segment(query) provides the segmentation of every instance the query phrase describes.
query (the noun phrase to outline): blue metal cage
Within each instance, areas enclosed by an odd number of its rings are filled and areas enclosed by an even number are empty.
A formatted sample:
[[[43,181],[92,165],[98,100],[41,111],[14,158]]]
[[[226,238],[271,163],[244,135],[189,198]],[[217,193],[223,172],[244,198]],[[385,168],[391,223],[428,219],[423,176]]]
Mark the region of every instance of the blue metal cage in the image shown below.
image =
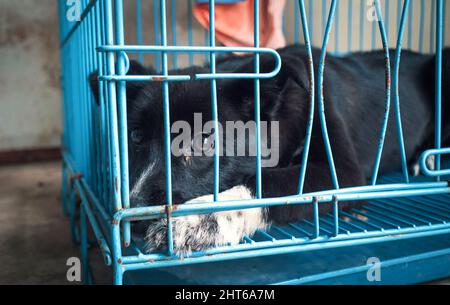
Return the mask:
[[[177,34],[177,6],[182,2],[173,0],[133,1],[113,0],[93,0],[69,1],[59,0],[64,124],[62,205],[70,220],[73,240],[80,243],[84,282],[92,282],[88,256],[88,226],[92,229],[106,264],[114,268],[114,284],[131,283],[276,283],[289,284],[312,283],[368,283],[364,273],[372,266],[365,264],[368,256],[379,256],[385,275],[383,283],[414,283],[450,275],[450,188],[447,176],[450,172],[441,161],[441,156],[450,153],[450,148],[441,147],[441,121],[443,114],[441,109],[442,75],[442,51],[444,42],[446,0],[412,0],[396,1],[398,7],[392,13],[392,1],[372,1],[378,19],[369,27],[365,19],[367,0],[291,1],[293,16],[285,15],[285,31],[291,33],[290,41],[303,43],[309,55],[309,73],[311,89],[311,116],[308,122],[302,164],[307,165],[314,111],[318,111],[332,177],[334,189],[313,193],[303,193],[306,165],[301,168],[298,195],[280,198],[261,198],[261,173],[259,87],[261,79],[273,77],[279,72],[282,62],[276,50],[260,47],[259,20],[260,2],[254,0],[254,47],[224,47],[216,44],[214,23],[215,1],[209,0],[210,28],[201,39],[204,44],[196,43],[192,10],[193,1],[182,1],[187,8],[186,41],[182,41]],[[200,59],[210,62],[210,73],[194,75],[196,79],[210,80],[213,120],[218,123],[216,80],[226,78],[253,79],[255,91],[255,120],[257,124],[257,194],[254,200],[221,202],[217,200],[219,189],[219,145],[215,146],[214,166],[215,172],[214,201],[209,204],[188,204],[172,206],[169,112],[169,82],[190,80],[190,75],[169,75],[169,68],[181,66],[183,55],[185,64],[192,64]],[[336,53],[378,48],[380,44],[385,53],[386,69],[386,113],[382,121],[376,160],[370,185],[340,188],[327,131],[322,89],[326,54],[329,49]],[[164,113],[167,205],[130,208],[127,145],[126,82],[143,81],[162,82]],[[283,226],[273,226],[267,231],[259,231],[253,236],[247,236],[241,244],[195,252],[188,258],[180,258],[173,252],[172,219],[178,216],[269,206],[309,204],[314,207],[314,218]],[[423,152],[420,163],[423,176],[409,177],[404,147],[398,89],[398,80],[401,51],[404,44],[409,48],[436,54],[436,136],[434,149]],[[130,222],[165,217],[168,222],[168,252],[144,254],[142,241],[132,238]],[[380,177],[378,173],[391,105],[394,109],[403,172]],[[233,52],[250,53],[256,58],[253,73],[239,74],[216,72],[216,56]],[[131,56],[141,61],[152,60],[159,74],[145,76],[127,75]],[[96,105],[88,84],[88,74],[99,70],[100,104]],[[368,205],[349,214],[338,210],[339,201],[368,200]],[[260,54],[271,54],[277,66],[269,73],[260,73],[259,58]],[[314,71],[311,45],[321,46],[319,69]],[[330,215],[319,217],[318,205],[331,202],[335,209]],[[74,22],[68,15],[74,4],[79,6],[79,18]],[[246,274],[230,274],[230,262],[241,267]],[[134,11],[133,30],[124,28],[130,24],[126,17],[131,7]],[[432,155],[436,158],[435,170],[428,169],[425,160]],[[152,41],[147,43],[144,34],[147,28],[153,28]],[[395,57],[390,58],[389,49],[393,44],[396,48]],[[208,268],[215,268],[215,279],[208,275]],[[418,16],[417,31],[413,25],[413,14]],[[142,16],[147,9],[151,12],[148,20]],[[359,36],[352,31],[359,27]],[[395,16],[396,28],[392,23]]]

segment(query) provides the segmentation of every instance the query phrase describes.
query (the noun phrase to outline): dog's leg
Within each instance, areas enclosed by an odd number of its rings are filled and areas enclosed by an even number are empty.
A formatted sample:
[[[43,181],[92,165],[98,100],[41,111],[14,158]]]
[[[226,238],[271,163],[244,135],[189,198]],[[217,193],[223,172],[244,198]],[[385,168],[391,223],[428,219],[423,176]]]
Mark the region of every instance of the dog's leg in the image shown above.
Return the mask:
[[[222,246],[230,244],[235,245],[239,243],[245,236],[254,234],[256,230],[267,228],[268,224],[266,220],[265,210],[261,208],[253,208],[244,210],[230,211],[199,215],[192,215],[173,218],[173,231],[174,251],[181,256],[187,256],[193,251],[203,250],[212,247]],[[167,239],[167,219],[162,219],[151,224],[148,228],[146,236],[148,252],[165,248]],[[230,200],[252,199],[250,190],[243,186],[238,186],[219,194],[219,200],[223,201]],[[200,197],[188,202],[188,203],[213,202],[213,195],[208,195]]]

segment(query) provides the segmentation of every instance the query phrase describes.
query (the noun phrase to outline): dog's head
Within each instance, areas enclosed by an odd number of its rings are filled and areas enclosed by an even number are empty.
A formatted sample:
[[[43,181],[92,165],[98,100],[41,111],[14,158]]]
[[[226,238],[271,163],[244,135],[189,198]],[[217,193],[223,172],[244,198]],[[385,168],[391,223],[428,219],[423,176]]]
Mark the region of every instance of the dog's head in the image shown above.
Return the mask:
[[[190,75],[192,80],[181,82],[170,82],[168,86],[168,97],[171,135],[170,146],[172,197],[174,203],[178,204],[213,192],[214,182],[214,153],[217,143],[215,142],[210,80],[195,80],[195,75],[201,73],[209,73],[209,67],[191,67],[184,69],[170,72],[170,74]],[[132,206],[141,205],[158,205],[166,203],[166,172],[167,164],[165,147],[164,92],[162,82],[126,82],[127,98],[128,144],[129,161],[130,195]],[[219,186],[222,191],[244,183],[255,173],[255,129],[252,124],[254,117],[254,80],[217,80],[217,98],[219,130],[219,163],[220,175]],[[268,133],[262,131],[261,142],[271,154],[264,158],[271,160],[276,153],[279,160],[272,160],[272,166],[283,166],[285,151],[290,150],[288,142],[279,141],[278,133],[289,132],[290,136],[299,132],[299,122],[302,118],[294,114],[307,109],[306,71],[303,64],[298,60],[285,64],[279,76],[273,79],[261,82],[261,120],[267,123]],[[240,73],[253,71],[253,59],[250,57],[224,59],[218,65],[218,72],[233,72]],[[135,61],[131,61],[128,75],[157,75],[151,68],[145,68]],[[99,102],[99,85],[96,72],[89,77],[95,98]],[[262,57],[261,64],[262,70],[270,71],[275,63],[269,58]],[[302,78],[295,77],[293,70],[295,65],[304,70]],[[277,129],[273,121],[280,121]]]

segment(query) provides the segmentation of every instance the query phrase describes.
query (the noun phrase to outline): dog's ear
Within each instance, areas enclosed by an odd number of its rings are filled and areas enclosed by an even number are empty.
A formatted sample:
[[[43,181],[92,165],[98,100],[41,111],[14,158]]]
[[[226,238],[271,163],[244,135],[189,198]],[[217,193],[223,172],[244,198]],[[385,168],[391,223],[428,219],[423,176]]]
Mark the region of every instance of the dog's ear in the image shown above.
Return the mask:
[[[287,108],[293,107],[308,108],[310,94],[308,74],[308,69],[306,65],[299,56],[289,55],[284,55],[282,58],[282,66],[280,71],[275,77],[268,79],[261,79],[260,84],[260,94],[261,112],[262,118],[270,120],[277,119],[279,110],[286,109],[283,104],[289,104]],[[242,105],[246,105],[246,110],[249,116],[253,116],[254,112],[254,80],[248,79],[244,80],[240,79],[234,79],[230,80],[226,80],[223,87],[224,91],[233,102],[238,103],[236,106],[242,109]],[[272,56],[262,55],[260,58],[260,69],[261,73],[268,73],[274,69],[275,65],[275,61]],[[254,59],[249,57],[243,60],[243,62],[234,73],[254,73]]]
[[[143,66],[137,61],[131,59],[129,69],[127,75],[153,75],[157,72],[152,68],[147,68]],[[126,85],[127,93],[127,100],[134,100],[141,90],[142,90],[146,83],[141,81],[137,82],[133,82],[129,81]],[[89,75],[89,81],[92,92],[94,97],[97,104],[99,104],[100,89],[98,77],[98,70]]]

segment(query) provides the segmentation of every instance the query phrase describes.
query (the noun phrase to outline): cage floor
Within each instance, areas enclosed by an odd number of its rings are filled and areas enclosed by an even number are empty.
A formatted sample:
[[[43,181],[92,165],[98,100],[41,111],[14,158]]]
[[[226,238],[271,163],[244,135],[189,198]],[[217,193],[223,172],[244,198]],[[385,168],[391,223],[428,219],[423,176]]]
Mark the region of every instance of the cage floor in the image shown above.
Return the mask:
[[[225,261],[127,272],[124,278],[126,284],[251,284],[290,283],[295,280],[299,283],[342,284],[374,284],[366,280],[366,268],[357,272],[358,268],[367,265],[368,258],[375,257],[393,266],[382,269],[382,284],[414,284],[450,276],[450,234],[445,234],[401,240],[394,240],[371,244],[322,249],[319,247],[315,250],[297,253]],[[381,232],[389,228],[409,230],[448,224],[450,220],[450,195],[434,196],[373,201],[362,209],[355,210],[350,213],[343,213],[340,224],[342,232],[351,235],[361,233],[365,234]],[[274,239],[279,240],[297,238],[305,238],[305,244],[314,231],[311,222],[304,220],[285,227],[273,227],[267,232],[259,232],[253,239],[256,243]],[[320,218],[321,234],[329,234],[332,230],[331,216]],[[410,262],[391,263],[405,258],[412,258]],[[353,214],[364,215],[367,219],[354,218]]]
[[[365,206],[345,212],[339,211],[339,235],[335,240],[342,240],[385,236],[425,231],[429,230],[449,228],[450,224],[450,194],[439,195],[372,200]],[[267,231],[258,231],[252,236],[245,237],[241,244],[241,250],[268,248],[275,246],[284,246],[317,243],[330,241],[330,237],[334,237],[334,215],[321,216],[319,221],[320,227],[319,238],[315,238],[315,227],[312,220],[305,219],[298,222],[282,226],[274,225]],[[138,239],[133,242],[133,247],[126,252],[131,255],[142,255],[143,241]],[[395,173],[382,178],[380,183],[396,183],[402,180],[401,174]],[[226,246],[208,253],[209,254],[232,252],[240,247]],[[430,181],[424,177],[416,177],[413,182]]]
[[[208,285],[235,285],[290,284],[415,284],[450,277],[450,234],[442,235],[358,246],[328,249],[320,249],[314,251],[216,262],[145,270],[129,271],[124,274],[125,284]],[[378,258],[383,264],[381,270],[381,282],[369,282],[366,278],[368,259],[374,257]],[[403,262],[404,257],[410,260]]]
[[[369,257],[375,257],[394,265],[384,283],[417,283],[450,276],[450,194],[441,195],[373,200],[363,207],[346,212],[340,212],[338,239],[351,242],[342,247],[330,247],[334,230],[333,214],[320,217],[320,238],[314,238],[315,227],[312,221],[304,220],[284,226],[272,226],[267,232],[259,231],[253,236],[245,238],[241,245],[252,249],[256,249],[294,245],[316,245],[310,250],[296,253],[275,255],[189,265],[175,266],[148,270],[130,271],[125,273],[125,283],[168,284],[256,284],[289,283],[300,278],[300,282],[335,283],[360,283],[365,281],[365,272],[353,273],[352,268],[364,266]],[[400,173],[382,177],[381,183],[395,183],[402,180]],[[134,255],[141,254],[142,241],[137,241],[125,254]],[[383,242],[353,244],[352,241],[370,237],[379,237]],[[418,236],[410,239],[397,239],[397,237],[419,232],[430,232],[427,237]],[[222,247],[221,252],[236,251],[236,247]],[[405,257],[415,261],[398,264],[389,261],[402,261]],[[337,276],[342,272],[351,274],[350,278]],[[427,181],[425,177],[416,177],[414,182]],[[419,265],[424,262],[428,265]],[[325,276],[331,272],[330,277]]]

